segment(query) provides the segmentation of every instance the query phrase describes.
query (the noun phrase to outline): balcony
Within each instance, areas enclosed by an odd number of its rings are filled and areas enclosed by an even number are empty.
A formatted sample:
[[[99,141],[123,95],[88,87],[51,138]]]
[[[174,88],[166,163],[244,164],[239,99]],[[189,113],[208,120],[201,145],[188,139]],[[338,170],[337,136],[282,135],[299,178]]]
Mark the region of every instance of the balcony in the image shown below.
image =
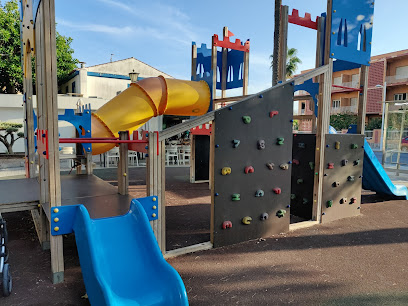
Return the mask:
[[[331,115],[345,113],[355,113],[355,115],[358,111],[358,109],[356,105],[354,106],[347,106],[335,108],[332,107],[330,111],[330,113]]]
[[[385,80],[387,84],[387,86],[402,85],[408,85],[408,76],[404,77],[406,76],[392,75],[394,76],[386,76]]]
[[[355,82],[343,82],[339,84],[334,84],[332,85],[336,85],[344,87],[348,87],[346,88],[332,87],[332,93],[341,92],[350,92],[355,90],[359,90],[359,82],[357,81],[353,81]]]

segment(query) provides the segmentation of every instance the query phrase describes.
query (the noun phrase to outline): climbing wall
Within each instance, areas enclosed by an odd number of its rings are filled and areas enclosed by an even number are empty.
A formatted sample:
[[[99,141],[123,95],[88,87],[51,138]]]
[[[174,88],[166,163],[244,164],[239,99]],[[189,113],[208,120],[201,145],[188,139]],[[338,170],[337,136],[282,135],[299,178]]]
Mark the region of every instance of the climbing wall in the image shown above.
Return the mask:
[[[316,141],[316,136],[313,134],[293,134],[292,165],[291,195],[290,214],[305,220],[309,220],[312,218],[313,198],[314,174],[315,147]]]
[[[215,247],[233,244],[248,240],[288,231],[290,217],[289,213],[292,151],[292,139],[293,85],[285,84],[268,90],[216,111],[215,116],[215,131],[213,225],[213,243]]]
[[[360,211],[362,182],[362,178],[364,151],[364,135],[340,134],[328,134],[326,137],[325,160],[325,164],[323,187],[322,216],[322,222],[332,221],[337,219],[359,215]]]
[[[194,144],[195,148],[194,149],[195,155],[194,180],[196,181],[209,181],[209,154],[210,140],[210,136],[204,135],[194,135],[195,139]]]

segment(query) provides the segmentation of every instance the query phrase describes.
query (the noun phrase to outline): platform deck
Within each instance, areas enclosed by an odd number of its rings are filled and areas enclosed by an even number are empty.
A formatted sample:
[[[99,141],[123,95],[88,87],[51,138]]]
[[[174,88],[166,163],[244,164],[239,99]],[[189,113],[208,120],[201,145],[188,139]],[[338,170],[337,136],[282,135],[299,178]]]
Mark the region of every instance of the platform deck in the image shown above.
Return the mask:
[[[62,205],[67,205],[82,204],[87,208],[91,218],[99,218],[115,216],[124,214],[128,211],[132,197],[127,195],[119,195],[116,187],[108,183],[93,175],[61,175],[61,191]],[[7,212],[33,209],[39,202],[39,185],[37,179],[26,179],[4,180],[0,181],[0,212]]]

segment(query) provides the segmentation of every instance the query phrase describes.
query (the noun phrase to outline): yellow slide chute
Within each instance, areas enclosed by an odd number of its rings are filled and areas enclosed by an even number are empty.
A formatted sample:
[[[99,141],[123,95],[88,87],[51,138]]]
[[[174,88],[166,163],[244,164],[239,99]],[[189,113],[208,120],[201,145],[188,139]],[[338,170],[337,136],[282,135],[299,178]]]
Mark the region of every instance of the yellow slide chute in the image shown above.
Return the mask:
[[[92,114],[92,138],[118,137],[118,132],[128,130],[132,132],[140,127],[153,117],[163,115],[197,116],[205,114],[208,110],[211,96],[208,84],[204,81],[188,81],[173,79],[169,79],[159,76],[159,77],[143,79],[136,83],[131,83],[130,87],[104,105]],[[113,148],[115,144],[92,144],[92,155],[101,154]]]

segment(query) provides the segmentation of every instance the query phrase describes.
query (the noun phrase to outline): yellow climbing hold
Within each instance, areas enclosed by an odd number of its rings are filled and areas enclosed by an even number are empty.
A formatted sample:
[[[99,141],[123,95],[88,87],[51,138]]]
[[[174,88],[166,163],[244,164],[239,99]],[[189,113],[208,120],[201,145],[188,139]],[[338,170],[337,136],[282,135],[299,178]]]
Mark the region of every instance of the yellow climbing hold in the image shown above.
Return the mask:
[[[55,223],[59,222],[59,218],[54,218],[54,222],[57,222]]]

